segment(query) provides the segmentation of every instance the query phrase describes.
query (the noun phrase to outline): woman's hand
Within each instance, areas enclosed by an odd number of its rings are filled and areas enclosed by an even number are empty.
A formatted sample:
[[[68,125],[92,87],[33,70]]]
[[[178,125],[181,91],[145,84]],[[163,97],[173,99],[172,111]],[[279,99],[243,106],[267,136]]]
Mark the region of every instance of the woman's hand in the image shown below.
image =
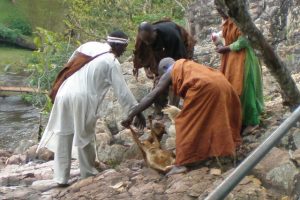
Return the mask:
[[[229,47],[227,46],[218,46],[216,49],[217,52],[221,54],[224,54],[231,51]]]

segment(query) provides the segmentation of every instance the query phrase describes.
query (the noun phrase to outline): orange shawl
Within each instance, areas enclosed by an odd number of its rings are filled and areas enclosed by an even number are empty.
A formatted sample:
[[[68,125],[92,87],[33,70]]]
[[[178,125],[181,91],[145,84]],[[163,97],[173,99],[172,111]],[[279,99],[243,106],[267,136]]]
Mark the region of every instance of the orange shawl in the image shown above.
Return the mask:
[[[243,87],[244,71],[244,65],[245,61],[246,53],[245,49],[244,49],[237,52],[233,51],[231,51],[222,55],[221,60],[221,65],[220,69],[227,79],[232,85],[234,89],[235,89],[239,96],[241,96]],[[236,41],[238,37],[242,35],[238,28],[231,19],[228,19],[224,22],[223,27],[223,36],[225,40],[225,45],[227,46],[231,44]]]
[[[52,103],[54,103],[55,98],[58,91],[63,82],[69,77],[80,69],[85,65],[97,57],[106,53],[108,53],[109,52],[105,52],[97,55],[93,57],[87,55],[80,52],[76,52],[74,56],[65,66],[59,73],[54,82],[51,91],[49,92],[49,96],[51,99]]]
[[[175,121],[176,133],[176,164],[180,165],[192,163],[204,160],[210,157],[233,155],[235,154],[236,146],[241,143],[240,131],[241,125],[241,108],[239,98],[230,84],[223,75],[219,71],[191,61],[181,59],[176,62],[172,70],[172,83],[175,94],[184,98],[184,104],[182,110],[177,117]]]

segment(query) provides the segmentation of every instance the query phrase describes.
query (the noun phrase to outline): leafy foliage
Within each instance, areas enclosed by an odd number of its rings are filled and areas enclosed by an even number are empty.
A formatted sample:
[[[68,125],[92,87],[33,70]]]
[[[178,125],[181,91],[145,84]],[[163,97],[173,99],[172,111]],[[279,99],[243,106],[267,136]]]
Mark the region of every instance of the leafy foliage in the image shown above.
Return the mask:
[[[192,0],[176,0],[178,1],[170,0],[93,0],[89,1],[83,0],[65,0],[65,1],[69,7],[69,13],[65,22],[69,29],[73,31],[79,40],[83,41],[105,39],[107,34],[112,31],[117,29],[125,31],[130,37],[132,42],[134,41],[138,24],[144,21],[152,22],[167,18],[171,19],[182,25],[184,24],[184,19],[185,8]],[[129,45],[129,49],[133,49],[133,42]]]
[[[0,38],[4,39],[11,42],[14,42],[17,38],[22,36],[22,35],[19,31],[11,29],[2,24],[0,24]]]
[[[3,32],[7,33],[9,29],[10,34],[12,33],[15,37],[15,34],[30,35],[32,34],[32,28],[26,16],[24,16],[23,12],[20,11],[17,6],[14,5],[11,1],[7,0],[1,0],[0,3],[0,30],[2,34],[0,36],[2,37]],[[4,35],[7,36],[7,34]],[[8,38],[10,38],[9,37],[5,37]]]
[[[7,24],[7,27],[13,30],[15,30],[19,32],[24,35],[31,35],[32,33],[32,28],[30,24],[26,20],[19,18],[18,18],[10,20]]]
[[[37,28],[37,36],[34,40],[39,49],[33,53],[28,65],[28,70],[31,72],[31,76],[29,78],[29,84],[33,87],[40,89],[42,91],[46,90],[49,91],[57,74],[62,68],[64,64],[67,60],[73,50],[73,45],[60,34],[45,30],[41,28]],[[51,104],[49,98],[45,95],[40,93],[38,94],[33,94],[27,95],[23,98],[28,101],[32,103],[36,106],[45,107],[47,112],[51,108]]]
[[[182,25],[184,24],[184,14],[185,8],[191,0],[103,0],[63,0],[69,9],[64,21],[68,30],[64,33],[67,37],[61,34],[55,33],[39,28],[38,29],[38,36],[34,41],[39,48],[39,50],[34,52],[28,68],[32,73],[29,84],[43,90],[49,90],[57,74],[67,60],[73,48],[71,40],[81,41],[81,43],[89,41],[105,39],[108,33],[117,29],[125,31],[134,42],[138,24],[144,21],[152,22],[167,18],[171,19]],[[49,109],[52,106],[46,96],[47,95],[36,94],[32,95],[26,95],[25,99],[40,107],[45,106]],[[133,41],[128,48],[133,49]],[[127,50],[127,56],[132,53]]]

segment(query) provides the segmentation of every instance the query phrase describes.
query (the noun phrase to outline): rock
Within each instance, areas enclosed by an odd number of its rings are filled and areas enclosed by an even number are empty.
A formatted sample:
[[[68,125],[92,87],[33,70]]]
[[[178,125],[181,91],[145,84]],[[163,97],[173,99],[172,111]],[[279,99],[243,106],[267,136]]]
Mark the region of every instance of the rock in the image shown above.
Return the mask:
[[[294,177],[294,187],[292,193],[292,198],[296,200],[299,200],[300,196],[300,173],[298,174]]]
[[[219,169],[214,168],[210,169],[210,172],[208,172],[212,175],[214,175],[218,176],[222,174],[222,171]]]
[[[288,153],[288,152],[281,150],[277,148],[273,148],[266,156],[253,170],[253,174],[261,179],[264,183],[288,192],[293,190],[295,186],[294,182],[293,182],[296,175],[299,174],[299,171],[294,164],[290,161],[290,157]]]
[[[54,158],[54,153],[46,148],[42,148],[37,152],[36,152],[38,145],[31,146],[33,147],[28,148],[24,154],[25,156],[26,154],[26,162],[32,161],[36,159],[47,161],[53,160]]]
[[[124,129],[114,136],[114,140],[118,143],[119,143],[129,146],[134,144],[134,142],[132,138],[132,134],[130,130],[128,129]]]
[[[0,149],[0,157],[7,157],[7,158],[11,156],[12,154],[12,152],[10,151]]]
[[[8,158],[12,156],[12,152],[11,151],[1,150],[0,151],[0,169],[4,167],[6,162]]]
[[[119,144],[114,144],[112,145],[107,145],[101,146],[98,148],[98,152],[99,158],[100,161],[110,165],[113,166],[120,164],[122,161],[126,159],[137,158],[141,157],[141,154],[139,149],[136,144],[129,147],[124,146]]]
[[[100,119],[98,119],[95,126],[95,132],[96,134],[101,133],[105,133],[110,136],[112,136],[112,134],[107,126],[107,124],[105,123],[106,122]]]
[[[226,200],[263,200],[268,199],[267,196],[271,199],[273,199],[273,197],[271,198],[271,194],[267,194],[266,189],[260,185],[256,178],[250,176],[246,176],[240,183],[240,184],[236,186],[233,190],[225,199]],[[220,184],[222,180],[218,180],[214,182],[213,182],[211,186],[208,186],[205,191],[201,193],[201,194],[198,198],[198,200],[202,200],[209,195],[208,194],[216,187]],[[226,173],[227,176],[230,172],[230,171]],[[246,188],[248,189],[243,189]]]
[[[90,178],[86,178],[79,181],[74,184],[68,188],[70,191],[75,192],[80,191],[80,188],[84,187],[92,183],[94,178],[95,177],[88,177]]]
[[[291,136],[293,140],[293,143],[297,149],[300,149],[300,129],[298,128],[294,128],[294,131],[289,133],[292,135]]]
[[[26,150],[25,154],[27,157],[27,161],[31,161],[37,158],[37,154],[36,152],[38,145],[33,145],[35,146],[30,147]]]
[[[96,136],[96,143],[98,146],[109,145],[111,143],[112,139],[111,135],[110,135],[105,132],[101,132],[103,133],[97,133]]]
[[[21,140],[18,146],[14,151],[15,154],[20,154],[24,153],[27,149],[33,146],[37,143],[37,141],[31,140]]]
[[[58,185],[54,180],[50,179],[51,180],[38,180],[33,182],[31,186],[33,189],[41,191],[41,192],[46,191],[50,189],[58,186]]]
[[[39,151],[37,155],[37,158],[41,160],[48,161],[53,160],[54,158],[54,153],[46,148],[42,148],[40,149],[39,150]]]
[[[176,146],[176,138],[169,137],[171,138],[167,138],[166,141],[165,148],[168,150],[174,150]]]
[[[103,101],[100,111],[99,116],[103,116],[103,118],[112,134],[116,134],[125,128],[120,125],[121,120],[126,117],[124,111],[119,104],[116,97],[113,93],[112,89],[110,89]],[[131,91],[138,101],[148,94],[151,90],[153,86],[152,80],[149,80],[146,76],[143,70],[140,70],[138,81],[135,78],[132,73],[133,65],[131,62],[124,62],[121,66],[122,71],[128,86]],[[143,112],[146,116],[153,112],[151,108],[150,108]]]
[[[115,169],[110,169],[100,172],[97,176],[84,179],[78,181],[79,176],[78,161],[72,161],[70,186],[65,188],[58,188],[52,179],[53,169],[53,160],[42,164],[30,163],[22,166],[8,165],[4,170],[0,172],[0,177],[1,183],[0,192],[7,200],[7,197],[20,197],[20,193],[31,199],[58,199],[106,199],[110,200],[121,199],[176,199],[180,200],[185,199],[203,199],[202,197],[206,195],[224,179],[231,171],[226,172],[220,176],[210,175],[210,168],[204,167],[190,171],[185,174],[178,174],[170,177],[166,177],[154,170],[144,166],[142,160],[127,160]],[[262,187],[260,181],[256,178],[252,176],[248,176],[239,184],[231,194],[229,199],[257,199],[262,200],[268,194],[266,189]],[[13,178],[15,184],[20,187],[5,187],[13,184]],[[6,176],[8,182],[4,183],[3,180]]]
[[[13,164],[17,165],[26,163],[27,156],[25,155],[17,154],[19,155],[13,155],[7,159],[6,163],[4,164],[9,165],[13,165]]]
[[[281,0],[271,0],[267,1],[249,0],[249,11],[255,24],[261,31],[266,38],[273,46],[287,65],[290,70],[294,72],[299,72],[299,67],[297,67],[300,59],[300,47],[299,40],[300,36],[299,32],[300,28],[299,10],[300,6],[298,1],[288,0],[287,1]],[[194,59],[203,64],[213,67],[219,67],[220,63],[220,56],[215,51],[215,47],[210,38],[211,32],[217,32],[221,30],[221,17],[217,12],[214,5],[214,1],[210,0],[196,0],[188,8],[186,14],[187,28],[198,41],[197,45],[195,46]]]

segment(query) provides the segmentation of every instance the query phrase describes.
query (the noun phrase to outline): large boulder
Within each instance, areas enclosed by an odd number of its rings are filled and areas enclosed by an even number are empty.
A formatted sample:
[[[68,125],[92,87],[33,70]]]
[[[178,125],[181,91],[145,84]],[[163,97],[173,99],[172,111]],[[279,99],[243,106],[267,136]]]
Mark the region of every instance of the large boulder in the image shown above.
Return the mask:
[[[299,40],[300,36],[299,31],[300,27],[299,18],[300,3],[298,1],[290,0],[273,0],[267,1],[253,0],[249,0],[249,5],[250,13],[255,24],[262,32],[266,38],[274,47],[287,64],[288,67],[293,71],[299,71],[298,65],[300,57],[300,47]],[[214,67],[218,67],[220,62],[219,57],[215,51],[214,45],[212,43],[210,37],[211,33],[221,30],[221,18],[217,12],[214,5],[214,1],[210,0],[197,0],[189,6],[186,15],[186,19],[188,26],[188,28],[198,41],[198,44],[195,49],[195,59],[202,63]]]
[[[52,198],[65,199],[65,198],[70,199],[87,196],[93,199],[107,199],[111,200],[116,199],[154,199],[191,200],[198,199],[203,200],[208,193],[221,181],[229,174],[216,175],[210,174],[210,169],[206,167],[202,167],[196,170],[190,171],[185,174],[180,174],[167,177],[151,169],[141,165],[140,161],[131,160],[123,163],[115,169],[110,169],[102,172],[97,176],[82,180],[58,193],[52,192]],[[272,198],[265,188],[261,186],[260,181],[254,177],[248,176],[239,185],[230,195],[228,199],[236,199],[243,200],[247,199],[256,200],[263,200],[268,197]]]
[[[300,173],[299,168],[291,161],[291,157],[287,151],[281,150],[277,148],[273,148],[266,156],[253,170],[253,174],[261,179],[265,184],[282,191],[288,194],[295,189],[296,185],[295,186],[295,181]],[[300,156],[299,152],[295,152],[294,155],[297,159],[299,156],[299,165],[300,163]]]
[[[124,129],[120,124],[121,120],[128,116],[126,114],[119,104],[117,99],[114,94],[112,89],[110,89],[105,98],[101,106],[100,116],[106,123],[112,133],[115,134]],[[121,66],[122,71],[128,86],[137,100],[139,101],[150,92],[153,86],[153,82],[146,77],[144,70],[140,70],[138,80],[134,77],[132,72],[133,66],[132,62],[124,62]],[[146,116],[152,112],[150,108],[144,112],[145,116]]]

